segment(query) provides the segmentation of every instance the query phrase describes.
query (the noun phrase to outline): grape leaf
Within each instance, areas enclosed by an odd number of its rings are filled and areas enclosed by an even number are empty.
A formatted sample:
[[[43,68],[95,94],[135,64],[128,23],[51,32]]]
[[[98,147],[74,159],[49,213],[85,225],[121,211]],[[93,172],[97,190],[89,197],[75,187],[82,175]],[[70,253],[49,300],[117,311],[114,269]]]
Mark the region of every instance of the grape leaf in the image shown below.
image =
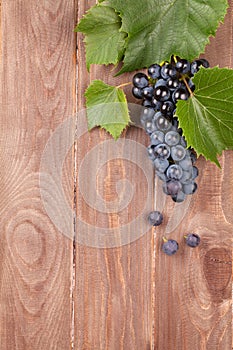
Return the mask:
[[[233,70],[225,68],[214,67],[207,69],[201,68],[199,72],[194,76],[193,81],[196,87],[194,94],[186,101],[178,101],[176,113],[179,120],[179,124],[182,129],[188,144],[188,146],[192,146],[196,151],[198,155],[202,154],[205,158],[214,162],[220,166],[216,155],[221,155],[222,151],[233,148]]]
[[[119,0],[109,0],[108,3],[119,12],[122,19],[122,25],[121,30],[128,33],[127,44],[124,60],[124,65],[118,74],[149,66],[154,63],[159,63],[165,60],[169,60],[172,54],[191,60],[199,56],[204,49],[209,40],[209,36],[214,35],[218,25],[224,18],[228,4],[226,0],[189,0],[185,1],[175,0],[138,0],[131,1]]]
[[[81,32],[85,34],[85,40],[84,38],[86,53],[86,63],[88,72],[91,64],[117,64],[122,58],[125,48],[125,38],[126,34],[119,30],[121,26],[121,19],[112,7],[107,6],[103,4],[99,4],[92,7],[80,21],[74,30],[77,32]]]
[[[103,128],[112,135],[114,139],[118,138],[125,127],[129,124],[130,120],[126,98],[124,92],[119,88],[114,86],[106,85],[103,81],[99,80],[93,80],[87,89],[85,93],[87,110],[88,128],[89,130],[96,126],[99,126]]]

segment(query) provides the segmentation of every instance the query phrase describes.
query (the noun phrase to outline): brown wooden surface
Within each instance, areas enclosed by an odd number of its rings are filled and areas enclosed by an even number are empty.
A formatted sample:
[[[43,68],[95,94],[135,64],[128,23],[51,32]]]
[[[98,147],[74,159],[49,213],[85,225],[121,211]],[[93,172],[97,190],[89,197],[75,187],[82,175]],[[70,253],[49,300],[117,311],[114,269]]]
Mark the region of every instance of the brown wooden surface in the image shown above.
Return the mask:
[[[99,248],[81,244],[80,237],[88,237],[97,244],[98,228],[115,228],[117,233],[120,226],[128,223],[142,212],[148,192],[146,177],[139,165],[124,158],[128,141],[135,141],[139,144],[147,146],[148,138],[140,128],[132,127],[124,133],[117,160],[110,146],[107,152],[109,162],[100,168],[98,174],[92,172],[91,164],[86,178],[86,182],[96,182],[98,191],[108,209],[109,201],[118,200],[117,181],[124,179],[130,182],[123,185],[125,192],[133,185],[134,194],[128,206],[119,212],[111,213],[94,209],[83,199],[78,176],[83,160],[96,148],[96,158],[99,162],[105,155],[102,143],[111,139],[104,131],[97,129],[78,138],[76,144],[76,152],[69,152],[63,167],[63,184],[65,193],[70,205],[76,207],[76,238],[74,242],[60,233],[44,210],[39,187],[39,174],[41,155],[49,138],[66,117],[74,115],[77,107],[77,129],[81,122],[80,112],[84,106],[84,91],[90,81],[99,78],[116,86],[131,80],[133,73],[113,78],[112,68],[92,67],[89,75],[86,70],[82,35],[77,35],[77,58],[75,36],[73,29],[76,22],[95,1],[35,1],[2,0],[1,6],[1,78],[0,187],[1,191],[0,212],[1,231],[0,260],[0,350],[42,350],[46,349],[105,350],[230,350],[232,346],[231,282],[232,276],[233,191],[233,153],[229,151],[224,153],[221,159],[222,171],[200,157],[198,164],[200,175],[198,179],[199,188],[192,200],[185,216],[176,229],[167,230],[175,211],[180,215],[180,209],[168,200],[163,211],[165,219],[163,225],[156,232],[150,231],[125,246],[117,237],[114,248]],[[220,26],[216,37],[206,49],[205,57],[214,65],[233,67],[233,6],[232,1],[224,25]],[[167,237],[177,239],[180,245],[179,252],[171,258],[161,252],[161,238],[166,233]],[[182,237],[189,231],[198,233],[202,240],[199,249],[186,248]],[[159,194],[151,197],[151,210],[158,202]],[[133,236],[143,228],[139,225],[134,232],[126,232],[129,237]],[[88,228],[80,228],[79,219],[88,224]],[[86,190],[89,197],[93,195],[91,186]],[[133,103],[128,86],[125,90]],[[76,166],[76,181],[72,173]],[[75,200],[73,190],[76,185]]]
[[[1,199],[0,232],[1,241],[0,248],[0,350],[70,349],[71,302],[70,295],[73,249],[73,241],[60,234],[44,211],[39,189],[39,169],[42,152],[51,133],[65,117],[73,113],[75,105],[74,91],[75,85],[75,37],[72,33],[75,22],[76,9],[73,2],[55,1],[14,1],[2,0],[1,8],[1,91],[0,176]],[[67,174],[72,177],[72,159],[66,162]],[[73,190],[68,194],[73,198]],[[65,184],[70,183],[67,177]]]

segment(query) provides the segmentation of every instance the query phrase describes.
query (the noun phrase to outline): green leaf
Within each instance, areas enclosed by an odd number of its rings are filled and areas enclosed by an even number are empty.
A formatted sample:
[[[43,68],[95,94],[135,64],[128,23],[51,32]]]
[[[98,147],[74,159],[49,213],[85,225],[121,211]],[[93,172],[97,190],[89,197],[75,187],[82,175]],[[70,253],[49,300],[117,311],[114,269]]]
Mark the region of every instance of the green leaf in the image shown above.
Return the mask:
[[[123,130],[128,125],[130,121],[127,103],[125,95],[123,91],[119,88],[105,84],[102,80],[94,80],[87,89],[85,93],[87,110],[88,128],[89,130],[96,126],[99,126],[103,128],[108,132],[116,139],[118,138]]]
[[[92,7],[80,21],[74,30],[77,32],[81,32],[85,34],[86,62],[88,72],[91,64],[117,64],[122,58],[125,48],[125,33],[119,31],[121,24],[121,19],[114,9],[103,4],[99,4]]]
[[[217,157],[224,150],[233,148],[233,70],[225,68],[214,67],[210,69],[201,68],[193,79],[195,86],[195,94],[186,101],[178,101],[176,113],[178,117],[180,126],[183,130],[188,146],[192,146],[196,151],[198,155],[202,154],[205,158],[214,162],[220,167]]]
[[[204,51],[206,45],[209,41],[209,36],[214,35],[218,26],[219,22],[223,20],[228,6],[227,0],[188,0],[184,1],[176,0],[136,0],[132,1],[118,0],[109,0],[108,3],[119,12],[122,19],[122,25],[121,30],[128,33],[127,45],[124,60],[124,66],[118,74],[149,66],[154,63],[159,63],[165,60],[169,60],[172,54],[191,60],[199,56],[200,53]]]

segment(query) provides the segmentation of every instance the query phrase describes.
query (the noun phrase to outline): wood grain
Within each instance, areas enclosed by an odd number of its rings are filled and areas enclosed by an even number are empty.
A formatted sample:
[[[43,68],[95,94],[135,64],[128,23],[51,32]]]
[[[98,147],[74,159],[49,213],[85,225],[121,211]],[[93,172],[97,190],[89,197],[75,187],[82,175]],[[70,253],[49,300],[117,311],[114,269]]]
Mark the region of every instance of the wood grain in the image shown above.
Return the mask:
[[[168,200],[163,211],[165,219],[162,227],[154,232],[144,226],[147,212],[158,205],[163,205],[163,199],[150,171],[144,172],[140,150],[148,144],[148,138],[140,128],[132,127],[126,131],[118,143],[111,142],[111,138],[102,130],[96,129],[88,134],[84,117],[84,91],[91,80],[100,78],[114,85],[130,81],[133,73],[113,78],[112,67],[104,68],[93,66],[89,75],[86,70],[82,35],[78,35],[77,48],[78,56],[76,61],[76,44],[73,29],[77,20],[95,1],[24,1],[4,0],[1,4],[1,54],[0,73],[1,77],[0,186],[1,193],[0,214],[0,348],[4,350],[46,349],[105,350],[216,350],[230,350],[232,346],[231,283],[232,273],[233,193],[233,152],[225,151],[221,159],[222,171],[200,157],[197,164],[200,171],[198,192],[188,205],[177,207]],[[39,172],[42,154],[49,138],[67,117],[75,113],[77,107],[77,132],[82,127],[83,133],[77,138],[75,156],[72,149],[64,160],[62,179],[64,192],[69,205],[76,207],[76,242],[61,234],[45,211],[40,192]],[[215,39],[211,39],[204,56],[214,65],[232,67],[232,36],[233,6],[232,1],[225,22],[220,26]],[[169,257],[161,253],[161,239],[163,235],[177,239],[181,247],[175,257]],[[201,237],[201,245],[196,250],[186,247],[182,235],[188,232],[197,232]],[[94,162],[88,163],[83,183],[79,177],[86,161],[92,153]],[[59,202],[55,203],[51,193],[49,198],[62,217],[62,208]],[[130,87],[125,88],[130,102],[136,102],[130,95]],[[121,207],[122,198],[130,198],[125,208]],[[70,220],[70,238],[73,237],[73,216]],[[52,164],[57,155],[58,149],[54,146]],[[141,217],[141,221],[133,226],[134,219]],[[109,207],[114,204],[116,209],[108,212]],[[84,187],[87,196],[85,200],[82,191]],[[67,133],[68,143],[71,136],[68,129]],[[105,229],[105,236],[100,234],[101,229]],[[124,234],[120,230],[127,224]],[[76,165],[76,174],[72,173]]]
[[[75,104],[74,92],[75,84],[75,35],[71,35],[74,27],[76,10],[74,2],[54,1],[12,1],[3,0],[1,6],[1,87],[0,178],[1,197],[0,206],[1,238],[0,255],[0,349],[19,350],[69,349],[71,340],[71,299],[70,295],[73,252],[73,241],[60,234],[46,213],[40,196],[39,177],[40,161],[46,142],[58,125],[68,116],[74,112]],[[72,176],[72,155],[65,164],[66,168],[64,178],[65,183],[69,183],[65,176]],[[68,193],[73,199],[73,189]]]
[[[198,160],[199,176],[198,182],[199,188],[189,206],[181,206],[167,205],[164,212],[165,218],[165,225],[159,229],[156,241],[155,296],[155,350],[167,349],[208,350],[213,349],[230,350],[232,346],[232,296],[231,292],[232,280],[232,267],[233,201],[232,190],[233,152],[227,150],[221,158],[222,171],[215,166],[205,161],[202,157]],[[232,1],[224,25],[220,26],[217,32],[216,38],[212,38],[203,56],[209,60],[212,66],[219,64],[220,67],[232,67],[232,40],[233,5]],[[179,251],[173,258],[161,254],[161,237],[165,231],[168,238],[176,239],[180,246]],[[201,236],[201,246],[194,250],[186,246],[182,236],[193,231]],[[173,215],[179,215],[182,210],[186,210],[186,214],[177,227],[167,226]]]

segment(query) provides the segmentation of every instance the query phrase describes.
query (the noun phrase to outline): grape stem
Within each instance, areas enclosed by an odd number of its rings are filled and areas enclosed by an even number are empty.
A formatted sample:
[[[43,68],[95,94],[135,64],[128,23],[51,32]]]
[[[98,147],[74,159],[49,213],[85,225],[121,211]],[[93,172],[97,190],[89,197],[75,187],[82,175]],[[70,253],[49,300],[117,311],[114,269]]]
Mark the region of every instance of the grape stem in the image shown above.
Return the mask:
[[[119,84],[121,85],[116,86],[116,88],[123,88],[121,87],[127,86],[133,84],[130,82],[126,82],[128,83]]]
[[[185,83],[186,87],[189,92],[191,97],[194,96],[194,95],[189,86],[185,77],[182,77],[183,82]]]

